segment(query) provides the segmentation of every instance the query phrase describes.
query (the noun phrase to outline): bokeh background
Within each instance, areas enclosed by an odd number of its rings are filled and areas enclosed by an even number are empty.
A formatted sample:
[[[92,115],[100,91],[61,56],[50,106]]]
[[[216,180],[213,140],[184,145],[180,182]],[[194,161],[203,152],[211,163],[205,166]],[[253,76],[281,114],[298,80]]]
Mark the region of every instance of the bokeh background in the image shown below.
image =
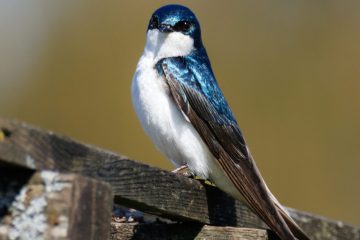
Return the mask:
[[[285,205],[360,225],[360,41],[360,1],[299,1],[276,0],[272,1],[184,1],[197,15],[202,25],[203,39],[219,83],[231,106],[245,135],[259,167],[269,186],[281,202]],[[168,1],[26,1],[6,0],[0,2],[0,115],[19,119],[128,156],[137,160],[166,169],[172,169],[170,163],[156,151],[141,129],[132,108],[130,90],[133,73],[144,46],[146,28],[152,12]]]

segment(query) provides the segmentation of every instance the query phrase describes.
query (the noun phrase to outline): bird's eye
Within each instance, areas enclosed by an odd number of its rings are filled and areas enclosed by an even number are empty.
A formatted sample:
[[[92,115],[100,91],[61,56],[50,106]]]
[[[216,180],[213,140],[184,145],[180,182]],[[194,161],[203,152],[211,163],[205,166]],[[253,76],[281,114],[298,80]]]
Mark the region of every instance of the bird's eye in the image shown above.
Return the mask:
[[[159,25],[159,21],[157,16],[154,15],[151,19],[149,25],[149,29],[157,29]]]
[[[191,26],[191,22],[187,21],[179,21],[179,22],[175,24],[174,29],[176,31],[178,31],[185,32],[189,30]]]

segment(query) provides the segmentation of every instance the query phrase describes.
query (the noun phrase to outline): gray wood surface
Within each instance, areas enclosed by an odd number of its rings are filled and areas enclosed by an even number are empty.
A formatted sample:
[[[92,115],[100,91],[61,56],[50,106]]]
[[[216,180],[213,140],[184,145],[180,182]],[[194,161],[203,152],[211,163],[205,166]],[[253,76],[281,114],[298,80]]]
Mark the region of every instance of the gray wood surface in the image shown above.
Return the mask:
[[[130,160],[123,156],[92,146],[80,143],[69,138],[19,122],[0,118],[0,128],[4,137],[0,140],[0,162],[16,165],[31,169],[48,169],[66,172],[78,173],[111,183],[116,203],[167,218],[182,221],[191,221],[220,226],[229,226],[267,228],[264,223],[242,203],[231,198],[216,188],[196,180],[190,179],[134,161]],[[295,210],[289,209],[292,216],[312,239],[360,239],[360,228],[348,225],[340,221],[336,221]]]
[[[60,240],[71,239],[77,240],[88,239],[106,239],[110,237],[110,228],[112,204],[112,190],[109,184],[85,177],[73,174],[65,174],[49,171],[43,171],[31,173],[20,170],[18,173],[23,173],[28,182],[24,184],[24,180],[16,179],[21,175],[11,174],[4,173],[2,179],[7,178],[6,185],[16,186],[15,189],[20,190],[16,194],[12,196],[12,201],[8,202],[7,211],[0,214],[0,239],[56,239]],[[12,188],[8,188],[0,192],[1,197],[14,192]]]
[[[110,240],[163,240],[167,239],[176,240],[190,240],[188,239],[205,240],[213,239],[220,240],[261,240],[276,239],[274,238],[269,238],[268,231],[261,229],[247,228],[225,227],[212,226],[206,225],[183,224],[145,223],[121,223],[111,222],[111,233]]]

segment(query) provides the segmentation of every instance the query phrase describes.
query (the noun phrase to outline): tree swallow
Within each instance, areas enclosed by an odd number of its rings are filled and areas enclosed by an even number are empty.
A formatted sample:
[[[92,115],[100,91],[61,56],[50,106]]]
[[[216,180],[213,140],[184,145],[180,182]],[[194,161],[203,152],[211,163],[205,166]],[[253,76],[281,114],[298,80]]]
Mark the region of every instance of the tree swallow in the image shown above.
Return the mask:
[[[191,172],[205,179],[210,179],[218,187],[235,198],[245,202],[282,240],[297,239],[309,239],[272,194],[266,185],[253,159],[235,118],[219,87],[214,75],[205,49],[202,42],[199,22],[190,9],[179,5],[167,5],[155,11],[152,16],[148,25],[146,45],[143,54],[138,63],[132,83],[132,100],[137,115],[144,129],[158,149],[162,153],[178,167],[186,165]]]

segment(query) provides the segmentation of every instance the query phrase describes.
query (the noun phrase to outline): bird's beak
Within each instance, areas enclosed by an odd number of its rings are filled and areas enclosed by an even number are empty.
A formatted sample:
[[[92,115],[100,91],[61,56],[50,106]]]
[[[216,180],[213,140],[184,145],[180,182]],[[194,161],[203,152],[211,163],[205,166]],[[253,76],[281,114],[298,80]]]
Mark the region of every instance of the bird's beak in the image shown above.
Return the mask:
[[[164,32],[167,33],[172,32],[174,31],[172,26],[167,24],[160,24],[158,28],[160,32]]]

